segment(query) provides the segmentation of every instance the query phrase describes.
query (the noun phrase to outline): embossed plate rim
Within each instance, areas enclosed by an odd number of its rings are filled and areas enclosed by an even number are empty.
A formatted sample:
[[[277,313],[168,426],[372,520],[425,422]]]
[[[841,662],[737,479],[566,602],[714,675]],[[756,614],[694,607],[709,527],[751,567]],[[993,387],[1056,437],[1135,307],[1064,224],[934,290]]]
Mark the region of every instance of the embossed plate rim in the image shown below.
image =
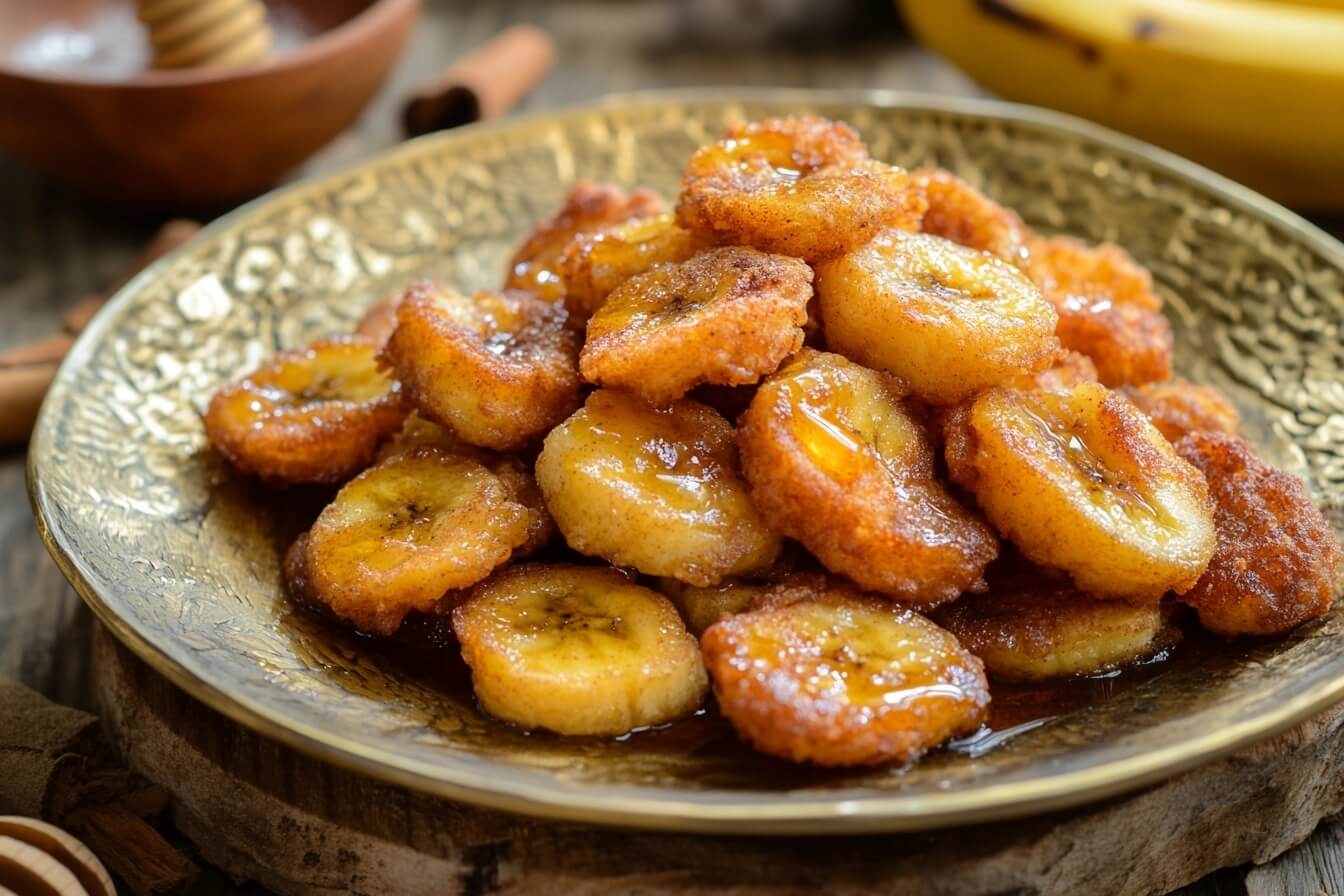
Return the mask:
[[[57,422],[50,397],[39,415],[28,458],[28,488],[37,529],[58,567],[105,626],[141,659],[187,693],[236,722],[320,760],[417,791],[495,809],[554,819],[653,829],[726,834],[838,834],[925,829],[1032,815],[1075,806],[1138,788],[1269,737],[1344,699],[1344,675],[1277,705],[1275,710],[1187,741],[1122,760],[1030,780],[927,795],[903,794],[856,798],[790,798],[790,794],[707,789],[692,799],[663,787],[533,786],[499,778],[483,786],[484,772],[508,768],[488,759],[468,758],[441,765],[390,755],[319,728],[299,723],[246,696],[231,694],[192,671],[191,665],[133,627],[97,592],[79,559],[49,523],[54,512],[42,482],[43,457]],[[1344,246],[1287,209],[1199,165],[1142,142],[1061,113],[1006,102],[880,90],[721,89],[644,92],[420,138],[357,165],[282,188],[246,204],[210,224],[197,239],[211,239],[272,202],[294,202],[366,165],[411,159],[484,134],[526,129],[622,107],[717,103],[844,104],[1021,123],[1103,145],[1196,186],[1289,233],[1344,270]],[[175,260],[174,252],[129,282],[87,328],[59,370],[52,395],[60,393],[73,370],[86,363],[120,308]]]

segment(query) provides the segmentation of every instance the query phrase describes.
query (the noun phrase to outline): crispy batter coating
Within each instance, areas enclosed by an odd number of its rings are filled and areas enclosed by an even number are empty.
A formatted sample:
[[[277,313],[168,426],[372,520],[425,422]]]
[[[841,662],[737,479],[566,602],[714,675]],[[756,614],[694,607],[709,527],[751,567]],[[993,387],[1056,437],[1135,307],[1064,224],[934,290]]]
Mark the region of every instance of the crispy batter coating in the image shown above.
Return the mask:
[[[565,250],[560,266],[566,287],[564,301],[572,320],[584,323],[604,304],[611,292],[630,278],[647,272],[659,265],[684,261],[708,246],[705,242],[677,224],[674,214],[668,212],[652,216],[634,219],[591,233],[580,234]]]
[[[684,399],[656,410],[629,394],[599,389],[589,397],[584,407],[548,434],[535,469],[547,505],[571,548],[655,576],[670,576],[693,585],[712,586],[727,576],[748,573],[768,567],[780,551],[780,539],[766,527],[752,504],[739,473],[732,426],[708,406]]]
[[[1180,599],[1195,608],[1204,627],[1225,636],[1282,634],[1327,612],[1340,592],[1344,559],[1338,536],[1308,495],[1302,481],[1263,462],[1244,439],[1223,433],[1196,431],[1178,441],[1176,451],[1204,474],[1214,499],[1218,548],[1205,573]]]
[[[1154,290],[1151,275],[1120,247],[1108,244],[1091,247],[1069,237],[1032,240],[1027,272],[1059,314],[1057,333],[1063,346],[1087,354],[1095,361],[1102,384],[1113,386],[1168,380],[1171,376],[1174,341],[1170,325],[1161,312],[1162,300]]]
[[[532,471],[532,465],[521,457],[498,453],[470,445],[457,438],[451,431],[413,412],[407,418],[401,430],[379,449],[377,460],[381,462],[395,456],[411,453],[422,447],[433,447],[444,453],[460,456],[476,461],[494,473],[509,490],[512,499],[528,510],[529,538],[514,550],[513,559],[522,559],[541,549],[555,536],[556,528]]]
[[[991,200],[964,180],[942,169],[919,169],[912,173],[915,181],[924,191],[928,204],[921,226],[922,231],[992,255],[1019,268],[1026,267],[1030,232],[1017,213]]]
[[[966,597],[935,612],[935,621],[952,633],[965,648],[983,660],[990,677],[1008,681],[1034,681],[1097,673],[1146,659],[1175,646],[1182,634],[1171,621],[1173,606],[1169,603],[1134,604],[1129,602],[1096,598],[1029,566],[1006,575],[991,573],[989,593]]]
[[[1121,391],[1148,416],[1161,432],[1173,443],[1192,432],[1240,435],[1240,415],[1227,396],[1214,387],[1194,384],[1179,377],[1167,382],[1122,387]]]
[[[583,180],[575,184],[559,211],[551,218],[537,226],[517,250],[511,260],[504,287],[529,291],[546,302],[559,302],[565,297],[566,289],[561,263],[565,251],[576,237],[631,218],[651,216],[662,211],[662,202],[653,191],[641,188],[628,195],[617,185]]]
[[[951,737],[975,730],[985,719],[990,698],[982,663],[959,645],[953,636],[918,614],[863,595],[851,588],[828,586],[812,595],[730,617],[712,626],[702,635],[701,646],[720,708],[742,737],[762,752],[790,760],[828,766],[850,766],[910,762]]]
[[[409,611],[429,612],[448,591],[473,585],[503,563],[532,536],[531,512],[515,499],[512,487],[477,461],[429,447],[421,447],[374,465],[342,488],[311,527],[308,555],[315,595],[339,617],[372,634],[388,635],[396,631]]]
[[[1199,472],[1177,457],[1169,443],[1130,401],[1096,383],[1084,383],[1064,392],[1041,389],[990,389],[945,420],[945,451],[950,478],[973,493],[989,520],[1035,564],[1068,572],[1080,588],[1098,596],[1157,602],[1166,591],[1187,591],[1203,572],[1216,546],[1208,491]]]
[[[369,464],[381,440],[399,427],[407,412],[398,383],[378,369],[375,344],[363,338],[346,337],[319,341],[309,346],[277,355],[244,378],[218,390],[202,419],[211,444],[236,467],[275,484],[341,481]]]
[[[398,289],[384,296],[372,305],[356,324],[354,331],[355,335],[368,339],[381,348],[391,336],[397,325],[397,310],[405,293],[405,289]]]
[[[683,263],[665,265],[633,278],[618,288],[588,323],[587,339],[579,359],[583,377],[599,385],[633,391],[654,405],[680,398],[698,384],[742,385],[756,382],[801,346],[813,272],[803,261],[741,247],[705,250]]]
[[[380,357],[398,375],[408,398],[423,416],[448,427],[460,438],[474,445],[503,451],[523,446],[566,417],[578,404],[580,383],[577,368],[578,336],[567,328],[564,307],[547,304],[526,293],[508,289],[499,293],[480,292],[469,298],[447,288],[423,280],[409,287],[398,309],[398,325]]]
[[[932,606],[983,586],[982,571],[997,554],[997,540],[986,524],[959,504],[935,477],[933,448],[927,432],[902,403],[891,379],[834,355],[806,349],[762,385],[740,422],[739,440],[744,468],[757,508],[774,529],[802,542],[829,570],[849,577],[865,588],[911,603]]]
[[[468,600],[453,610],[453,625],[472,675],[473,687],[487,713],[529,729],[543,728],[569,735],[622,735],[637,728],[668,723],[699,708],[708,690],[707,676],[696,643],[665,596],[639,586],[612,568],[526,564],[505,569],[474,588]]]
[[[1044,369],[1057,352],[1056,313],[1034,285],[1018,269],[986,253],[935,236],[886,230],[866,245],[817,266],[817,288],[827,347],[867,366],[887,371],[901,379],[915,396],[932,403],[949,404],[1020,374]]]
[[[282,564],[282,577],[287,593],[296,604],[310,609],[324,608],[317,595],[316,589],[312,582],[308,554],[310,535],[307,530],[297,536],[286,551]]]
[[[814,261],[860,246],[884,227],[917,230],[926,206],[923,192],[904,170],[871,160],[856,133],[847,126],[814,115],[732,125],[720,140],[701,148],[691,157],[682,181],[676,216],[684,227],[716,243],[748,246]]]

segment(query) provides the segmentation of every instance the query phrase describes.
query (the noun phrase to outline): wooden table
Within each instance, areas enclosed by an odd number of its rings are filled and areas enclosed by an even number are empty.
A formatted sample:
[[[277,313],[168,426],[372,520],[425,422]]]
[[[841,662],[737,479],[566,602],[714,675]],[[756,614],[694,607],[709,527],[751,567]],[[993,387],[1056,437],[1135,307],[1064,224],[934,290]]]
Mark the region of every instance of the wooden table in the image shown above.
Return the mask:
[[[357,161],[398,140],[398,103],[406,88],[461,52],[480,43],[509,22],[530,21],[546,27],[560,42],[560,64],[530,100],[528,108],[548,108],[580,102],[607,93],[655,87],[719,86],[876,87],[961,94],[980,92],[969,80],[905,38],[881,2],[867,2],[846,22],[814,22],[796,35],[764,35],[744,18],[724,17],[719,0],[587,0],[583,2],[428,2],[426,12],[404,63],[358,125],[312,160],[300,174],[326,171]],[[26,172],[10,160],[0,156],[0,305],[5,321],[0,348],[41,335],[53,327],[63,309],[111,281],[159,223],[93,205]],[[15,676],[57,701],[92,710],[87,671],[93,619],[47,556],[33,528],[25,492],[23,453],[0,454],[0,675]],[[1322,825],[1306,843],[1267,866],[1223,871],[1183,890],[1182,896],[1242,894],[1249,896],[1344,896],[1344,820]],[[201,894],[262,892],[253,886],[238,887],[213,874],[199,885]]]

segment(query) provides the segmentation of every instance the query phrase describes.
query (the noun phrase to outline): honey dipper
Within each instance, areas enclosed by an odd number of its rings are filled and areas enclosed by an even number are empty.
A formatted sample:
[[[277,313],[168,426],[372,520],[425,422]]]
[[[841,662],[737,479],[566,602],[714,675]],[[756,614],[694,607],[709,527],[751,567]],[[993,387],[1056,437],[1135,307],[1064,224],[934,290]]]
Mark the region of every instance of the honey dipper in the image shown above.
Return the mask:
[[[148,31],[153,51],[154,68],[180,68],[212,65],[241,64],[258,61],[266,57],[271,48],[271,33],[267,23],[265,7],[259,0],[137,0],[137,15]]]

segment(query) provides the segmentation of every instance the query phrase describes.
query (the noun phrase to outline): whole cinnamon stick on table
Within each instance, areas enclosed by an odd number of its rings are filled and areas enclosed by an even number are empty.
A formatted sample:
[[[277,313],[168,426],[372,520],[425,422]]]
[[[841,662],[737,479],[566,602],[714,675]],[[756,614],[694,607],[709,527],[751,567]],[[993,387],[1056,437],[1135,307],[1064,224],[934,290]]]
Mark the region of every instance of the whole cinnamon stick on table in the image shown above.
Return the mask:
[[[21,444],[28,439],[42,401],[60,363],[79,334],[106,300],[149,264],[186,242],[200,230],[198,223],[179,219],[166,222],[112,287],[105,292],[84,298],[63,316],[61,330],[39,340],[0,353],[0,447]]]

